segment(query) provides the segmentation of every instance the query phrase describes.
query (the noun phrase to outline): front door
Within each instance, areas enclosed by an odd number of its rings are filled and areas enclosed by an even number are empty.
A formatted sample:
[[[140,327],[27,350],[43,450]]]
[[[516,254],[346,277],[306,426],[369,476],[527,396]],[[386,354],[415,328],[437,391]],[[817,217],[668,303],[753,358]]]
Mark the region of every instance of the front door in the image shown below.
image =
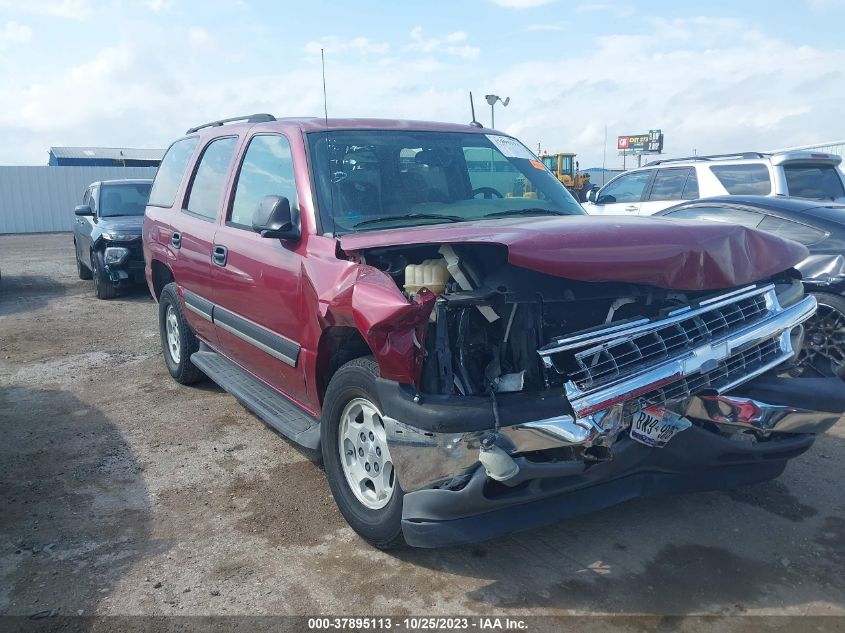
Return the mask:
[[[642,198],[647,185],[651,179],[654,170],[644,170],[624,174],[614,179],[597,192],[595,204],[585,207],[589,214],[606,215],[638,215]]]
[[[256,134],[248,142],[232,192],[225,223],[219,227],[214,241],[215,257],[211,268],[214,286],[215,319],[220,351],[273,387],[302,403],[307,401],[304,374],[299,357],[303,318],[301,311],[301,273],[302,259],[295,244],[272,238],[263,238],[252,230],[252,216],[262,198],[269,195],[287,197],[293,209],[298,204],[290,146],[286,137],[279,134]]]

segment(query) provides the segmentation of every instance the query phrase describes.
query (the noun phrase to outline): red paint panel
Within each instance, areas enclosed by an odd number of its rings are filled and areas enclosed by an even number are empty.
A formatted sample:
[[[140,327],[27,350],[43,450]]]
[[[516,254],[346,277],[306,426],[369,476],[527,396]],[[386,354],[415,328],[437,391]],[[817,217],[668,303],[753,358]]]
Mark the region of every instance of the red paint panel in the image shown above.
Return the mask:
[[[486,221],[385,230],[346,235],[341,238],[341,248],[347,252],[382,246],[420,244],[467,243],[503,245],[508,248],[508,260],[513,265],[564,278],[588,282],[620,282],[639,283],[677,290],[711,290],[735,287],[761,280],[792,267],[808,255],[807,249],[800,244],[763,232],[732,224],[643,217],[568,216],[564,217]]]

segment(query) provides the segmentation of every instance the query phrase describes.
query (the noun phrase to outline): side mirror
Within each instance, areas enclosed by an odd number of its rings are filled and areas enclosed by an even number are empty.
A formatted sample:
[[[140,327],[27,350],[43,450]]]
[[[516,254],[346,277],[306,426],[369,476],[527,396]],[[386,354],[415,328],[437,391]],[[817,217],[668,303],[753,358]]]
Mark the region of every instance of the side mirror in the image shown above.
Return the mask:
[[[88,205],[79,205],[75,207],[74,214],[77,216],[93,216],[94,214],[93,209]]]
[[[290,202],[286,197],[272,195],[263,197],[253,215],[252,224],[253,230],[266,238],[275,238],[296,241],[301,238],[301,226],[299,209],[291,209]]]
[[[597,194],[597,187],[594,187],[589,190],[586,195],[586,201],[589,202],[594,203],[596,202]]]

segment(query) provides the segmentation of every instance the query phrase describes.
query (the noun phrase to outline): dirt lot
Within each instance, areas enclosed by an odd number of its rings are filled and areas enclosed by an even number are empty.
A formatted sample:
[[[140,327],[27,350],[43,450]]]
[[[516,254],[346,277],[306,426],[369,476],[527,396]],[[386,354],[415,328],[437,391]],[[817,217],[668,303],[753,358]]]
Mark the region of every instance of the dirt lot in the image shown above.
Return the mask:
[[[143,289],[111,301],[96,301],[91,283],[76,279],[70,235],[0,236],[0,614],[27,615],[56,608],[60,614],[373,614],[712,613],[845,614],[845,424],[840,422],[778,480],[728,494],[712,493],[633,502],[569,523],[467,547],[382,553],[367,546],[347,527],[335,507],[320,467],[212,384],[184,388],[171,380],[160,357],[156,305]]]

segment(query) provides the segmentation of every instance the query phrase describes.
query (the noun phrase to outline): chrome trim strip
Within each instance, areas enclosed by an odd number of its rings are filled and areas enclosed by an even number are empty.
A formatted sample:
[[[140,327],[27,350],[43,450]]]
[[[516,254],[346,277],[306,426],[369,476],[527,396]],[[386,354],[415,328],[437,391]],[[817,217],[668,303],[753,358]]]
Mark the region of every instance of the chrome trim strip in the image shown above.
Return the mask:
[[[226,331],[287,364],[292,367],[296,367],[296,360],[260,342],[237,329],[216,319],[214,322],[217,326]]]
[[[816,311],[816,299],[812,296],[807,296],[799,302],[765,319],[720,339],[708,343],[696,350],[691,350],[682,356],[664,362],[644,372],[591,391],[583,391],[570,381],[566,386],[567,396],[576,414],[581,417],[600,411],[612,405],[638,396],[687,376],[698,373],[708,360],[725,360],[745,346],[779,336],[783,355],[764,368],[747,375],[743,379],[724,388],[726,390],[750,379],[786,360],[793,352],[788,331],[810,318]],[[720,354],[696,354],[701,348],[714,350],[721,346]]]
[[[202,310],[194,305],[190,303],[186,299],[185,304],[187,309],[193,312],[202,318],[210,322],[213,322],[212,315]]]
[[[698,308],[673,313],[669,317],[639,325],[640,321],[616,327],[611,327],[595,332],[560,339],[539,349],[538,353],[542,356],[547,356],[560,352],[582,347],[601,344],[608,340],[644,334],[711,311],[740,300],[758,295],[770,294],[767,298],[771,311],[776,311],[779,307],[773,283],[762,287],[755,287],[722,295],[708,300],[706,307],[703,302]]]

